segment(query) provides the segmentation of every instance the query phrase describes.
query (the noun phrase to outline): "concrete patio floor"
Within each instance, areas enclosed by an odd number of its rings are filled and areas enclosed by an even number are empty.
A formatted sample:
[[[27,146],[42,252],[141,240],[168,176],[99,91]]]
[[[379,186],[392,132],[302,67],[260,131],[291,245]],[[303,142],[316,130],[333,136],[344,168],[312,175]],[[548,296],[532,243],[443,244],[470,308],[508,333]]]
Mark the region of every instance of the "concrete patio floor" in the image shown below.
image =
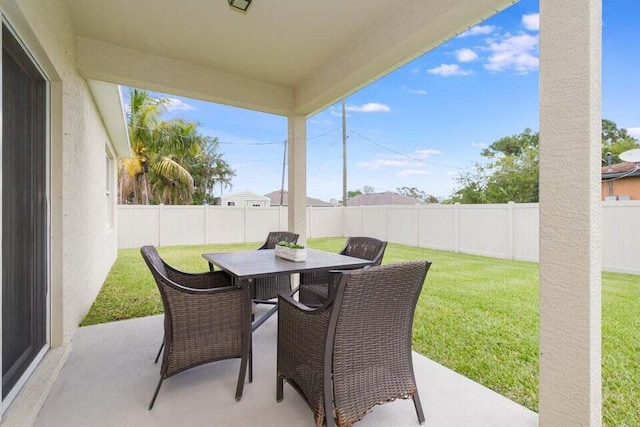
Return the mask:
[[[275,400],[276,315],[254,333],[254,382],[245,384],[243,399],[236,403],[234,395],[239,365],[239,360],[222,361],[199,367],[165,380],[153,410],[148,412],[147,407],[159,377],[159,366],[153,363],[162,336],[163,316],[143,318],[80,328],[73,340],[71,353],[36,420],[36,426],[261,426],[315,426],[312,413],[297,393],[285,383],[284,400],[278,404]],[[416,378],[426,418],[425,426],[509,426],[537,426],[537,414],[474,382],[414,352]],[[411,400],[400,400],[378,406],[361,421],[357,426],[419,426]]]

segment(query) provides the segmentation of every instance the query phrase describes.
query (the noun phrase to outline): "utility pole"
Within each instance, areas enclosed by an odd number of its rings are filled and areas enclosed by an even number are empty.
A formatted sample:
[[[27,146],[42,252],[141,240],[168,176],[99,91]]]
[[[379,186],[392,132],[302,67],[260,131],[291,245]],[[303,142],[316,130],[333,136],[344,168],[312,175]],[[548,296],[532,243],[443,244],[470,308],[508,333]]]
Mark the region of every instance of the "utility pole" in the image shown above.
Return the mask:
[[[347,205],[347,144],[346,121],[346,97],[342,102],[342,127],[343,149],[343,206],[346,207]]]

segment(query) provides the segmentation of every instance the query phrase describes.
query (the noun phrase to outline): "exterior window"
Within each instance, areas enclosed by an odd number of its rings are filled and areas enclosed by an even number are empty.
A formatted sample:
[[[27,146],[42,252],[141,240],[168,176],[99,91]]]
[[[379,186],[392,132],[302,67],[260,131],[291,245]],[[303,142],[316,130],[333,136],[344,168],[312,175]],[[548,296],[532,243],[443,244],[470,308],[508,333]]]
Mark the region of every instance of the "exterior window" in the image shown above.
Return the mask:
[[[106,229],[109,230],[114,228],[114,215],[115,203],[114,178],[114,160],[110,153],[108,149],[106,150],[105,179],[106,201]]]
[[[230,202],[232,201],[228,202],[227,201],[227,206],[235,206],[235,202]]]
[[[254,204],[251,206],[256,207],[261,207],[261,205],[259,204]]]

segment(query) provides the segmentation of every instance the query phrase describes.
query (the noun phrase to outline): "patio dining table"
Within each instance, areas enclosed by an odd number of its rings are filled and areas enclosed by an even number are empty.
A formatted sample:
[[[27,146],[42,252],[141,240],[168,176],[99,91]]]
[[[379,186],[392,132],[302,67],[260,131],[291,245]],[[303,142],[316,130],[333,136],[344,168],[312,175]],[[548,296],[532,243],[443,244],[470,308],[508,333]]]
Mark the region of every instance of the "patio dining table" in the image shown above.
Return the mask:
[[[373,264],[369,260],[312,249],[307,249],[307,257],[305,261],[295,262],[276,257],[274,249],[258,250],[218,253],[205,253],[201,256],[210,263],[231,275],[235,283],[241,286],[250,286],[252,281],[257,278],[279,275],[318,271],[354,269],[360,268]],[[277,311],[277,304],[266,313],[251,324],[253,332]]]

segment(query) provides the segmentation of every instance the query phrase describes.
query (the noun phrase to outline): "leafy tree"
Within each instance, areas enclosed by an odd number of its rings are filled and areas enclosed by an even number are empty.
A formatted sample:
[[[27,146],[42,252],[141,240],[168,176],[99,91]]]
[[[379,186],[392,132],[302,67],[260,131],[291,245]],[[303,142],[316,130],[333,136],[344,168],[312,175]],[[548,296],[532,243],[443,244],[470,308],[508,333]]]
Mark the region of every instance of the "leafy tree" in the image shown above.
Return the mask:
[[[374,187],[368,185],[364,185],[362,189],[362,193],[366,194],[370,194],[375,192],[375,191]]]
[[[439,199],[435,196],[427,193],[423,190],[421,190],[415,187],[408,187],[404,186],[406,187],[402,187],[395,189],[398,193],[415,199],[429,203],[439,203]]]
[[[499,139],[481,152],[481,156],[486,159],[485,162],[475,164],[473,170],[464,172],[456,179],[460,187],[447,202],[476,203],[504,203],[510,201],[521,203],[538,201],[539,179],[538,171],[539,167],[538,147],[539,143],[539,133],[533,133],[530,129],[526,129],[523,133]],[[620,128],[612,120],[602,119],[602,148],[603,162],[606,162],[606,153],[611,152],[613,163],[620,163],[619,154],[630,149],[640,148],[638,141],[634,138],[629,136],[626,129]]]
[[[474,170],[462,173],[457,179],[460,188],[453,194],[449,202],[472,203],[504,203],[511,201],[522,203],[538,201],[538,174],[539,160],[538,155],[539,135],[526,128],[521,134],[501,138],[482,151],[481,155],[486,159],[486,163],[476,163]]]
[[[604,119],[602,121],[602,157],[605,164],[607,163],[607,153],[611,153],[612,157],[612,163],[619,163],[623,161],[618,157],[622,152],[633,149],[640,148],[640,145],[637,140],[629,135],[626,129],[617,127],[616,123],[610,120]]]
[[[347,199],[350,199],[362,194],[364,193],[359,189],[355,189],[357,190],[351,190],[347,191]]]

